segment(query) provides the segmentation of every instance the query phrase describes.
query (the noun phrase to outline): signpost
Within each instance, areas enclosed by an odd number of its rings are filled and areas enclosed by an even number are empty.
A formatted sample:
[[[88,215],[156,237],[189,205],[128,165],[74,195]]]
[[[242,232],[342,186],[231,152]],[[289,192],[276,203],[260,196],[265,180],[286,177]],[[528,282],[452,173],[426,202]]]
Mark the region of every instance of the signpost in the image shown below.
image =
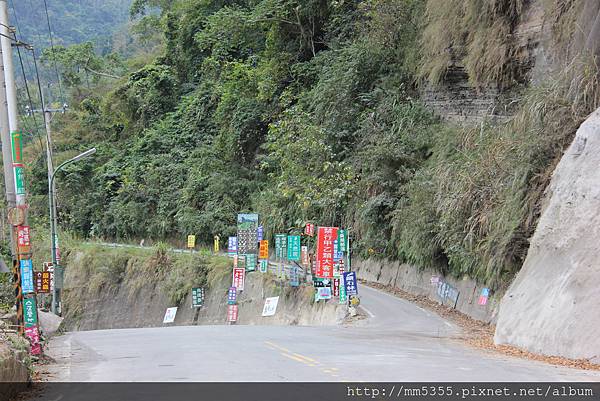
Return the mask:
[[[204,301],[205,297],[205,293],[204,288],[199,287],[196,287],[192,288],[192,308],[198,308],[203,306]]]
[[[268,271],[268,260],[264,259],[262,260],[260,260],[260,272],[263,273],[267,273]]]
[[[23,302],[24,308],[24,322],[26,328],[37,326],[38,323],[36,302],[35,298],[32,297],[28,298],[24,298]]]
[[[187,240],[187,247],[191,249],[196,247],[196,236],[194,235],[188,235]]]
[[[50,293],[51,289],[51,272],[47,271],[41,272],[35,272],[35,292],[39,294]]]
[[[18,253],[21,255],[30,253],[30,226],[17,226],[17,243]]]
[[[262,240],[260,241],[259,250],[259,259],[268,259],[269,255],[269,241],[267,240]]]
[[[239,291],[243,291],[244,289],[245,275],[245,269],[243,268],[234,268],[233,270],[233,274],[232,287],[236,287]]]
[[[252,213],[245,214],[238,214],[237,221],[238,237],[238,254],[256,254],[256,251],[258,239],[258,214]]]
[[[34,293],[35,291],[34,287],[33,272],[32,261],[29,259],[21,259],[20,262],[21,284],[23,294]]]
[[[237,288],[235,287],[230,287],[228,291],[228,295],[227,300],[228,305],[232,305],[237,303]]]
[[[301,248],[300,235],[289,235],[287,238],[287,259],[290,261],[300,261],[300,254]]]
[[[238,249],[237,244],[237,237],[233,236],[229,236],[231,237],[228,237],[228,254],[229,256],[233,256],[237,254]]]
[[[299,285],[299,277],[298,268],[297,266],[293,266],[291,267],[290,276],[290,286],[294,287],[298,287]]]
[[[278,296],[276,297],[272,297],[266,298],[262,313],[262,317],[269,316],[273,316],[276,312],[279,298]]]
[[[317,256],[316,277],[333,278],[334,247],[334,241],[337,236],[337,228],[333,227],[318,227],[317,253],[316,258]]]
[[[167,308],[163,319],[163,323],[165,324],[169,323],[173,323],[175,319],[178,308],[179,307],[169,307],[171,308]]]
[[[237,322],[238,318],[238,305],[228,305],[227,314],[227,321],[231,323],[233,323]]]
[[[287,235],[285,234],[276,234],[275,237],[275,251],[276,257],[280,259],[286,257],[287,245]]]
[[[488,301],[490,290],[489,292],[489,288],[483,288],[481,292],[481,294],[478,301],[478,304],[482,306],[486,305]]]
[[[318,287],[315,295],[316,301],[318,301],[322,299],[327,300],[332,298],[332,294],[331,287]]]
[[[356,272],[344,272],[343,275],[344,283],[347,297],[348,296],[353,295],[357,295],[358,293],[356,276]]]
[[[245,257],[245,269],[248,271],[252,271],[256,270],[257,260],[257,256],[254,252],[254,254],[246,254]]]

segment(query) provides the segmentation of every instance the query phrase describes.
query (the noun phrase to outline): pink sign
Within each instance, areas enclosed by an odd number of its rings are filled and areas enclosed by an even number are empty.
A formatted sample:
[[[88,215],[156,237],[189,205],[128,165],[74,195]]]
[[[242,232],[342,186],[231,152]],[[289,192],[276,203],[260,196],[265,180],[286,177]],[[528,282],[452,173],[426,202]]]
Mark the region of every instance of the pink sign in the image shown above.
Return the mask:
[[[31,327],[25,328],[25,334],[28,339],[29,339],[31,346],[31,354],[34,355],[40,355],[41,353],[41,346],[40,341],[39,330],[37,326],[35,326]]]
[[[245,275],[245,268],[234,268],[233,270],[233,274],[232,287],[236,287],[238,291],[243,291],[244,289]]]

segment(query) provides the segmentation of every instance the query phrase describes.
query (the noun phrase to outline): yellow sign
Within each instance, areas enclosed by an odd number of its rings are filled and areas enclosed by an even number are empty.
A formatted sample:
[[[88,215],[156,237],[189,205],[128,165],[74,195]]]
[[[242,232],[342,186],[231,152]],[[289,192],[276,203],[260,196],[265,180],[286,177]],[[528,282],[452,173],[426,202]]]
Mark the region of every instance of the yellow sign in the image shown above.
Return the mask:
[[[220,238],[218,235],[215,235],[214,238],[214,252],[217,253],[219,252],[220,248],[219,244]]]
[[[196,244],[196,236],[194,235],[188,235],[187,240],[187,247],[190,248],[194,248]]]

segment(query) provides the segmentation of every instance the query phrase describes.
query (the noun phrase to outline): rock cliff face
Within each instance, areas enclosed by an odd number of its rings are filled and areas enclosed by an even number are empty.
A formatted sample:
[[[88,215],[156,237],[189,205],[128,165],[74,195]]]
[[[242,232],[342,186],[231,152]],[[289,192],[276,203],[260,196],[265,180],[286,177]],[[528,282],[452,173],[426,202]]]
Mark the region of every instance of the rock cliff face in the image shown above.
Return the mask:
[[[561,160],[553,175],[551,183],[547,190],[546,202],[523,267],[501,301],[495,338],[495,342],[513,344],[541,354],[590,359],[596,363],[600,363],[600,337],[596,334],[600,323],[600,299],[598,295],[598,284],[600,277],[600,174],[600,109],[594,112],[580,127],[572,144]]]
[[[421,88],[421,96],[424,102],[437,114],[447,121],[458,123],[478,123],[484,120],[501,120],[509,116],[514,112],[515,106],[518,102],[520,86],[536,80],[536,76],[544,73],[546,61],[543,48],[541,42],[544,35],[544,9],[541,1],[537,0],[529,3],[512,34],[516,49],[512,57],[514,61],[514,68],[518,70],[521,82],[509,88],[501,88],[496,85],[489,85],[485,87],[474,87],[470,82],[469,77],[463,65],[457,62],[449,67],[440,85],[427,85]]]

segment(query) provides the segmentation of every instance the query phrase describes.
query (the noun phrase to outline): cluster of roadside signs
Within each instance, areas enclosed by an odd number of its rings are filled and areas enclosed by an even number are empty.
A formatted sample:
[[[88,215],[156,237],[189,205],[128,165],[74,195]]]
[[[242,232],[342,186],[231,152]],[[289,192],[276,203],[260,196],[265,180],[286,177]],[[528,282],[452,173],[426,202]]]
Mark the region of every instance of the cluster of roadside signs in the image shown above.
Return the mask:
[[[277,276],[282,279],[289,279],[288,284],[292,287],[298,287],[302,277],[308,276],[306,280],[311,281],[315,289],[315,301],[337,299],[340,304],[345,304],[358,293],[356,272],[349,271],[350,263],[349,238],[347,230],[336,227],[317,227],[312,223],[307,223],[301,233],[274,234],[274,252]],[[229,237],[227,243],[227,254],[233,259],[232,282],[227,292],[227,310],[226,321],[231,324],[237,322],[239,317],[238,296],[245,289],[246,274],[257,270],[262,273],[267,273],[269,268],[269,240],[264,238],[265,231],[263,226],[259,224],[259,215],[255,213],[240,213],[237,217],[237,236]],[[267,297],[261,315],[267,317],[276,315],[279,297]],[[205,290],[201,287],[193,287],[192,292],[192,308],[199,308],[203,306],[205,298]],[[162,323],[173,323],[177,312],[177,306],[166,310]],[[189,235],[188,240],[188,248],[196,247],[195,236]],[[309,243],[316,243],[316,250],[314,254],[309,254]],[[311,240],[317,233],[316,241]],[[308,274],[301,274],[302,270]]]

